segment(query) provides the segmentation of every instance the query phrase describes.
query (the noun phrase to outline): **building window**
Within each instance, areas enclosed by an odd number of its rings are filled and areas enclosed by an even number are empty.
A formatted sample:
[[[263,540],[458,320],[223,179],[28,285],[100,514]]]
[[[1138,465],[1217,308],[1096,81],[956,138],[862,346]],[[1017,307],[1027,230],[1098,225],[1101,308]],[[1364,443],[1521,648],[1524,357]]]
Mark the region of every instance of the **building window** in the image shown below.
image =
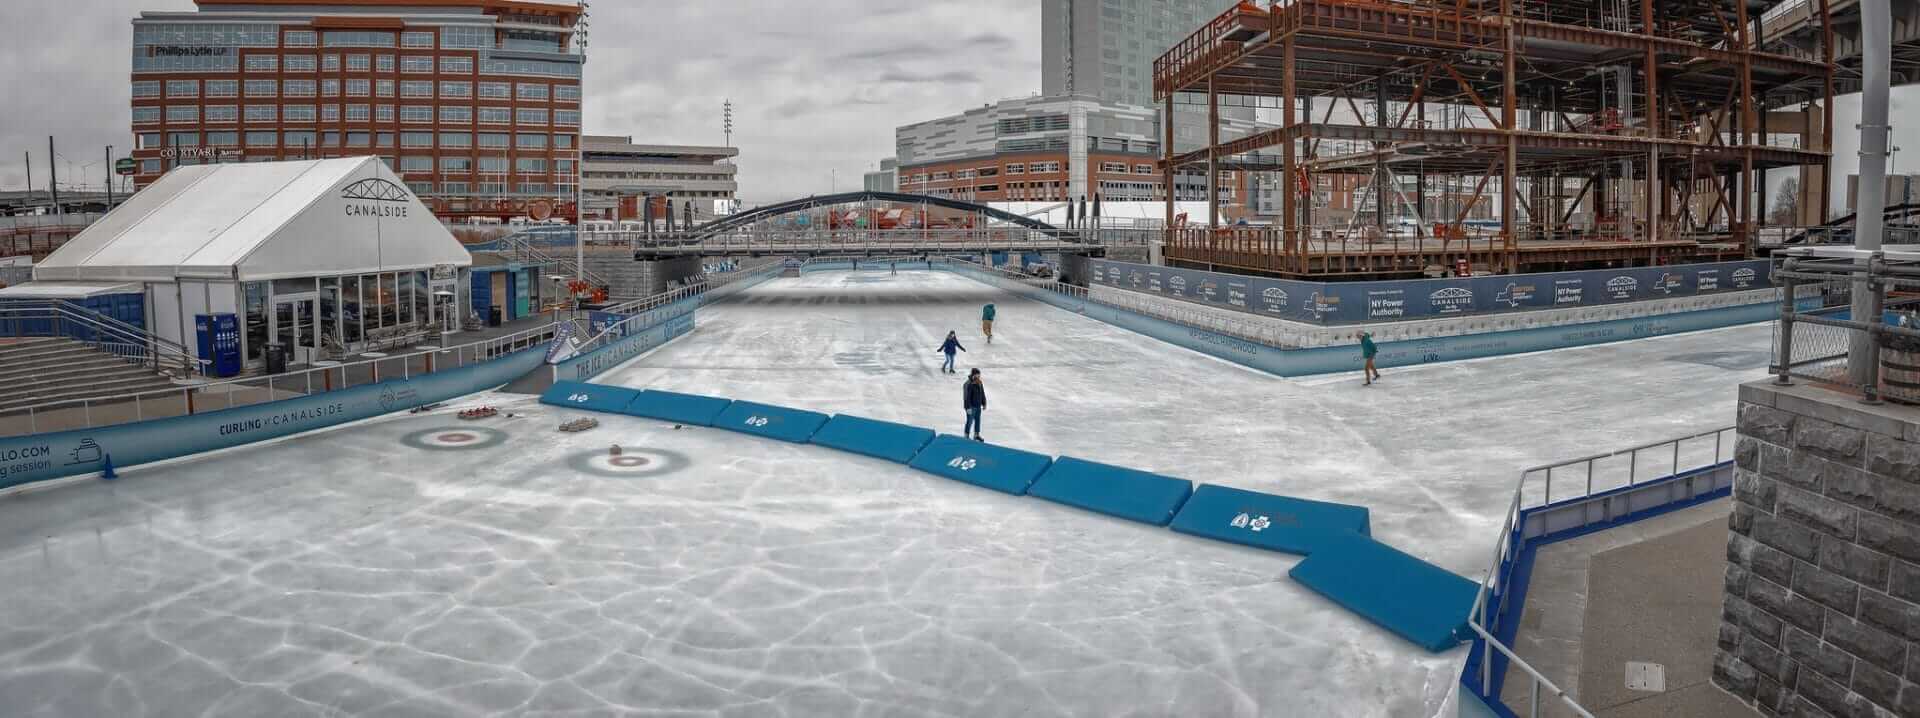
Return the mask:
[[[432,182],[420,181],[410,181],[405,184],[411,192],[416,195],[432,194],[434,186]]]
[[[471,133],[459,132],[442,132],[439,137],[440,148],[469,148],[472,144],[472,138]]]
[[[317,45],[318,38],[316,31],[304,30],[288,30],[283,35],[283,44],[287,47],[313,47]]]
[[[554,163],[556,173],[562,175],[571,176],[574,171],[574,160],[568,159],[556,159]]]
[[[415,123],[419,124],[432,123],[434,115],[432,106],[409,105],[400,107],[400,122],[405,123]]]
[[[316,70],[317,64],[315,56],[308,54],[306,55],[286,55],[284,62],[285,72],[312,72]]]
[[[434,48],[434,33],[430,31],[408,31],[401,34],[400,44],[402,48]]]
[[[239,113],[237,105],[210,105],[205,108],[204,113],[205,121],[211,123],[232,123],[237,121]]]
[[[521,173],[537,173],[544,174],[547,168],[546,159],[537,157],[521,157],[515,159],[515,166],[517,171]]]
[[[274,80],[256,80],[250,79],[245,81],[245,92],[247,97],[276,97],[278,89],[278,83]]]
[[[167,80],[166,85],[166,97],[171,98],[193,98],[199,96],[199,80]]]
[[[246,146],[251,147],[272,147],[278,145],[278,133],[274,131],[248,131],[245,135]]]
[[[141,173],[146,175],[157,174],[161,172],[161,160],[156,159],[141,160]]]
[[[465,99],[472,97],[472,83],[464,81],[444,81],[439,84],[440,97],[450,99]]]
[[[395,81],[385,79],[375,80],[375,92],[376,96],[390,98],[395,96]]]
[[[445,74],[473,74],[473,58],[465,56],[442,56],[440,60],[440,73]]]
[[[491,156],[484,156],[479,158],[478,169],[480,173],[493,173],[498,174],[507,172],[507,161],[505,157]]]
[[[329,47],[394,47],[394,34],[386,31],[328,31],[325,35],[325,44]]]
[[[544,100],[548,99],[548,85],[540,83],[517,83],[518,99],[525,100]]]
[[[491,27],[465,26],[443,26],[440,31],[440,42],[441,48],[489,48],[493,46],[493,32]]]
[[[434,70],[434,57],[410,55],[401,57],[400,71],[404,73],[421,74],[431,74]]]
[[[316,80],[285,80],[284,85],[284,97],[314,97],[316,93]]]
[[[477,136],[477,146],[481,148],[503,149],[509,147],[509,135],[502,133],[479,133]]]
[[[136,149],[148,149],[160,147],[160,133],[156,132],[146,132],[136,134]]]
[[[375,111],[375,122],[380,123],[390,123],[394,121],[395,115],[394,105],[376,105],[374,109]]]
[[[478,121],[482,124],[511,124],[511,109],[503,107],[480,107],[478,111]]]
[[[378,73],[390,73],[394,71],[395,63],[395,56],[388,54],[376,55],[375,69]]]
[[[245,109],[245,120],[249,123],[268,123],[277,121],[278,109],[276,105],[247,105]]]
[[[399,158],[400,165],[399,169],[404,172],[431,172],[433,168],[433,158],[429,156],[403,156]]]
[[[472,108],[464,106],[440,106],[439,111],[439,119],[441,123],[472,124]]]
[[[1018,163],[1010,164],[1005,167],[1005,173],[1009,175],[1018,174],[1022,174],[1025,172],[1025,168],[1024,164]]]
[[[345,81],[345,95],[351,97],[365,97],[370,94],[371,86],[371,82],[366,79],[349,79]]]
[[[152,80],[145,80],[132,82],[132,98],[138,99],[149,98],[156,98],[161,96],[161,85],[160,81]]]
[[[380,132],[376,134],[376,142],[378,147],[385,148],[392,148],[395,144],[395,134],[391,132]]]
[[[521,194],[536,195],[540,195],[549,193],[549,185],[545,183],[522,183],[518,185],[518,190]]]
[[[497,82],[479,82],[478,87],[478,96],[482,98],[497,99],[506,99],[511,97],[511,83]]]
[[[548,124],[547,110],[534,108],[519,108],[516,113],[516,120],[518,124],[527,125],[544,125]]]
[[[553,112],[554,124],[562,126],[578,126],[580,123],[580,110],[556,110]]]
[[[205,144],[209,146],[230,147],[239,145],[239,136],[237,131],[212,131],[205,134]]]
[[[209,98],[230,98],[238,96],[239,84],[238,80],[206,80],[205,85],[205,96]]]
[[[524,149],[543,149],[546,147],[548,136],[544,134],[521,133],[517,137],[518,147]]]
[[[159,123],[161,118],[161,108],[156,106],[141,106],[132,108],[132,124],[152,124]]]
[[[579,102],[581,95],[579,85],[563,85],[557,84],[553,86],[553,97],[556,101],[573,102]]]
[[[1127,163],[1121,162],[1102,162],[1100,166],[1100,171],[1104,173],[1111,173],[1124,174],[1128,172],[1128,167]]]
[[[306,152],[317,144],[316,132],[309,130],[285,131],[283,138],[283,145],[288,148],[301,148],[304,157]]]
[[[321,59],[321,70],[325,72],[339,72],[341,65],[340,56],[337,54],[324,54]]]
[[[327,104],[321,106],[320,121],[330,123],[337,123],[340,119],[340,106],[336,104]]]
[[[245,56],[244,67],[247,72],[256,72],[269,73],[278,71],[278,56],[266,54],[252,54]]]
[[[349,104],[345,106],[345,119],[349,122],[362,123],[370,121],[371,117],[370,107],[365,104]]]
[[[552,146],[559,149],[571,149],[573,146],[573,135],[559,134],[552,137]]]
[[[282,115],[285,122],[314,122],[316,117],[316,109],[314,105],[284,105],[282,111]]]
[[[345,64],[347,72],[368,72],[371,68],[371,56],[366,54],[350,54],[345,57]]]
[[[469,192],[469,183],[462,181],[450,181],[442,183],[442,192],[452,194],[465,194]]]
[[[199,132],[170,132],[167,136],[167,147],[176,147],[199,146]]]
[[[194,105],[176,105],[166,107],[165,115],[167,123],[190,123],[197,122],[199,118],[199,107]]]
[[[400,81],[400,96],[404,98],[432,98],[434,91],[434,83],[430,81]]]
[[[348,147],[366,147],[370,146],[371,138],[371,133],[363,131],[351,131],[346,133],[346,140],[345,145]]]
[[[400,139],[402,147],[412,148],[419,147],[433,147],[433,132],[402,132]]]
[[[338,97],[340,94],[340,81],[336,79],[325,79],[320,81],[320,93],[322,97]]]
[[[459,173],[463,174],[471,172],[472,168],[472,161],[469,157],[450,156],[440,158],[440,171],[444,173]]]

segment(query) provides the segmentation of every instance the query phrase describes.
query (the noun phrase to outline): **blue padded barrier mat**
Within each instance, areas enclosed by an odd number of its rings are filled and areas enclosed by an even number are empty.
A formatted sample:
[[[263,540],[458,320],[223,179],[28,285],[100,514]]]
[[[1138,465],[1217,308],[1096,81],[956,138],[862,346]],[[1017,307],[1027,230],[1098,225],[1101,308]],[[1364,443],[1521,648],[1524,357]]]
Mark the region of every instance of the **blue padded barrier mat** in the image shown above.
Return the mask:
[[[1062,456],[1028,488],[1029,495],[1091,511],[1158,526],[1166,526],[1193,491],[1190,481],[1147,472]]]
[[[1177,532],[1264,549],[1307,555],[1335,534],[1369,536],[1369,511],[1361,506],[1306,500],[1214,485],[1202,485],[1197,488],[1172,521],[1170,528]]]
[[[971,440],[951,435],[940,435],[919,452],[910,463],[911,467],[927,473],[1015,495],[1026,495],[1029,485],[1049,467],[1053,460],[1049,456]]]
[[[627,414],[697,426],[712,426],[715,420],[732,402],[728,399],[649,389],[641,392],[623,410]]]
[[[559,381],[541,395],[540,403],[607,413],[620,413],[641,391],[628,388],[593,384],[579,381]]]
[[[1479,587],[1476,583],[1366,537],[1355,535],[1322,541],[1308,557],[1292,567],[1288,575],[1332,601],[1429,651],[1438,652],[1457,644],[1468,635],[1467,619]]]
[[[789,442],[804,443],[830,418],[822,413],[736,400],[723,411],[714,422],[715,427]]]
[[[828,420],[810,439],[811,443],[904,464],[908,463],[936,434],[931,429],[843,414],[838,414]]]

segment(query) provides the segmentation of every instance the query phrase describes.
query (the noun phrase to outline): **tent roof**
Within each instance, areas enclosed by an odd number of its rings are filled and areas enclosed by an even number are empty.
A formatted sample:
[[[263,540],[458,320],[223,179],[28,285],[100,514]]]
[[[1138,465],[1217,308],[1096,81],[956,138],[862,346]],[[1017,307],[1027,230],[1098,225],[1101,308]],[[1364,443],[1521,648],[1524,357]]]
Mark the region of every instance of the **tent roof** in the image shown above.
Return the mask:
[[[31,282],[11,287],[0,288],[0,299],[83,299],[101,295],[131,293],[140,293],[143,288],[137,283],[91,282],[55,282]]]
[[[280,278],[428,268],[437,265],[470,266],[472,257],[376,156],[324,160],[204,165],[176,168],[61,246],[34,270],[36,280],[172,281],[182,277],[252,281]]]

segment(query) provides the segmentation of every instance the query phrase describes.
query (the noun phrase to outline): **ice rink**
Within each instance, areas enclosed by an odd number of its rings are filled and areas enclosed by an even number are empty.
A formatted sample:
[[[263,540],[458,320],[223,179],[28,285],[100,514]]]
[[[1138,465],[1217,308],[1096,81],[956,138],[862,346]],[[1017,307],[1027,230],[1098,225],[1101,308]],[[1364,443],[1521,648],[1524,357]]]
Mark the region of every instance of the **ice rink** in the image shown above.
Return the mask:
[[[475,399],[517,414],[475,424],[445,414],[391,418],[92,482],[0,499],[0,714],[74,716],[286,715],[1087,716],[1431,716],[1442,709],[1465,653],[1426,654],[1284,578],[1295,560],[980,489],[834,451],[611,415],[582,435],[553,431],[571,413],[496,394]],[[943,273],[860,272],[775,280],[699,312],[697,331],[597,381],[692,392],[960,430],[960,376],[981,367],[990,397],[984,428],[989,441],[1282,494],[1368,506],[1375,537],[1476,580],[1488,559],[1519,468],[1731,424],[1737,383],[1762,376],[1770,330],[1761,326],[1393,371],[1369,388],[1355,375],[1293,381],[1259,374]],[[949,328],[966,344],[958,376],[941,375],[934,349]],[[979,305],[998,305],[995,343],[980,339]],[[609,443],[625,447],[619,465],[605,457]]]

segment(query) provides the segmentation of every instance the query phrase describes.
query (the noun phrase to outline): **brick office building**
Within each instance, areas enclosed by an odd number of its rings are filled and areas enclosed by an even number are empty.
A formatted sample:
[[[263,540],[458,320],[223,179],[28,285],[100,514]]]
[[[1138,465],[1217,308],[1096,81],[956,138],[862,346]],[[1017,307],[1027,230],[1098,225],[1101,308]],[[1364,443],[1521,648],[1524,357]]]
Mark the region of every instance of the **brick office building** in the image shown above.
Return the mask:
[[[443,219],[572,216],[580,133],[582,51],[573,38],[583,10],[576,4],[525,0],[196,0],[197,12],[146,12],[132,22],[132,129],[135,136],[136,186],[146,186],[172,167],[204,163],[378,155],[402,175],[410,189]]]

